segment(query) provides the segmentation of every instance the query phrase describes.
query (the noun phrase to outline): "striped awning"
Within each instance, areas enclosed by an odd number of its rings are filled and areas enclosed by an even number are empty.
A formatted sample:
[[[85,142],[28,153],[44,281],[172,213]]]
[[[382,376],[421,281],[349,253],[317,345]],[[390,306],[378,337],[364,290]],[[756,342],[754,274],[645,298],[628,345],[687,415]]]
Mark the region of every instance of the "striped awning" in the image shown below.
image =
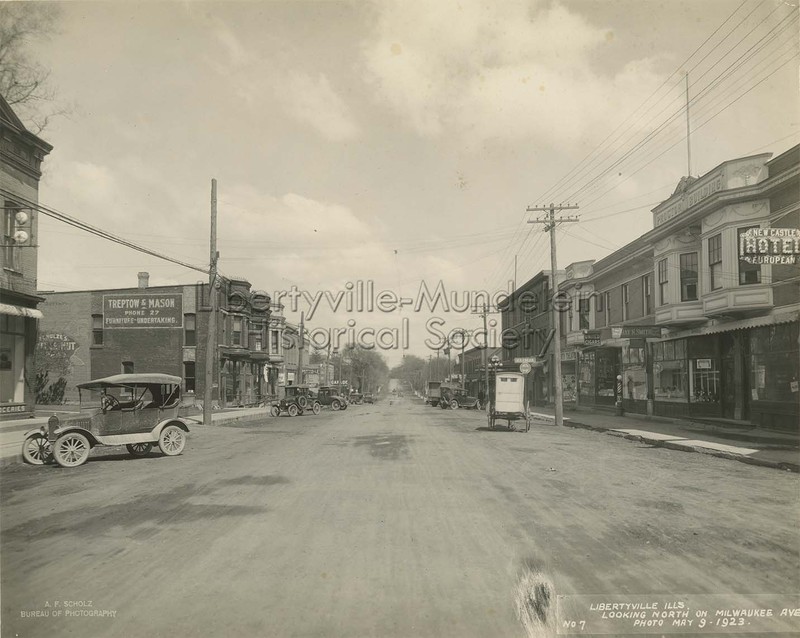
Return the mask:
[[[22,307],[9,304],[0,303],[0,314],[27,317],[37,319],[42,319],[43,315],[41,311],[33,308]]]

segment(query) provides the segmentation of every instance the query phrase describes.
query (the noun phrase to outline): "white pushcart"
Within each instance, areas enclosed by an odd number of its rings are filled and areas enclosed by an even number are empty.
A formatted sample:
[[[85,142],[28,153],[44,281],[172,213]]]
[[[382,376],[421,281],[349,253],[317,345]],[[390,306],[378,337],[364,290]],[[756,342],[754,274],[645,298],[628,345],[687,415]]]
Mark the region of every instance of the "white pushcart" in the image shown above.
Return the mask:
[[[494,376],[494,399],[490,402],[487,413],[489,429],[494,429],[497,420],[506,420],[508,429],[516,430],[518,420],[524,422],[525,433],[530,431],[531,419],[526,399],[525,383],[526,375],[519,372],[503,372],[497,371]]]

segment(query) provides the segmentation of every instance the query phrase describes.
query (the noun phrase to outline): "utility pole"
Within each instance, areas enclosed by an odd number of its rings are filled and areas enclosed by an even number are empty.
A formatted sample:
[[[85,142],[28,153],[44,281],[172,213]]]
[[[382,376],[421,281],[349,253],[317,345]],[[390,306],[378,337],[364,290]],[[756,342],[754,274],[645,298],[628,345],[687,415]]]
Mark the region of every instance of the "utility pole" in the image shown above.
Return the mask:
[[[691,177],[691,154],[690,131],[689,92],[689,75],[687,70],[685,77],[686,108],[687,150],[687,177]]]
[[[216,286],[218,254],[216,249],[217,237],[217,186],[216,179],[212,179],[211,196],[210,262],[209,279],[210,310],[206,343],[206,356],[203,409],[203,425],[212,425],[213,382],[214,383],[216,368],[215,356],[217,348],[217,297]]]
[[[299,330],[299,338],[298,361],[298,372],[296,385],[303,385],[303,364],[304,342],[304,312],[301,312],[301,316]]]
[[[555,205],[551,203],[548,207],[528,207],[527,212],[549,212],[549,216],[544,219],[531,220],[527,223],[541,223],[545,225],[544,231],[550,233],[551,256],[551,278],[552,314],[554,325],[554,363],[553,367],[554,381],[554,402],[555,422],[557,426],[563,425],[563,395],[561,369],[561,340],[559,315],[556,305],[557,283],[556,284],[557,264],[555,230],[557,224],[565,222],[579,222],[578,216],[555,218],[555,211],[578,209],[577,205]]]

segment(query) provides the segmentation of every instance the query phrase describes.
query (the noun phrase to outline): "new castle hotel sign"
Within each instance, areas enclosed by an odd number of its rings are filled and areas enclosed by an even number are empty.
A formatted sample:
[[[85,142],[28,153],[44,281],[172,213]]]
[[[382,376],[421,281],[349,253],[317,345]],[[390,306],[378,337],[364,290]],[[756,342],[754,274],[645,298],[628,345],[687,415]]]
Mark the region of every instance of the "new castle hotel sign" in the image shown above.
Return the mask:
[[[739,259],[752,264],[779,264],[790,265],[798,263],[798,256],[800,256],[800,230],[791,228],[752,228],[741,234],[739,240]]]
[[[165,294],[123,295],[103,295],[103,327],[108,329],[119,328],[181,328],[183,324],[183,313],[182,294],[176,293],[163,293]]]

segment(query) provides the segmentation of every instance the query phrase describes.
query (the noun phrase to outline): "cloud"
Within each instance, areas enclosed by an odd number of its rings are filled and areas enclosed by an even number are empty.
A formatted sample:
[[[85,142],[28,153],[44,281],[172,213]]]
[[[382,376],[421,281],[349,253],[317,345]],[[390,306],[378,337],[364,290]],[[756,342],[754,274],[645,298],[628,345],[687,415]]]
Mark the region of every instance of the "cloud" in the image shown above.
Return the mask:
[[[530,139],[551,144],[586,144],[595,139],[597,130],[607,130],[608,121],[615,121],[650,93],[659,81],[647,60],[632,64],[611,75],[601,75],[593,66],[594,58],[607,40],[607,29],[597,27],[560,5],[529,2],[482,3],[470,0],[441,0],[436,3],[390,1],[378,3],[375,28],[362,47],[364,63],[376,97],[422,136],[434,137],[453,134],[475,143],[490,140],[512,143]]]
[[[297,72],[285,78],[278,90],[278,95],[287,113],[298,121],[309,124],[328,140],[338,142],[354,138],[358,134],[359,129],[345,101],[335,92],[326,76],[320,73],[315,76]]]

